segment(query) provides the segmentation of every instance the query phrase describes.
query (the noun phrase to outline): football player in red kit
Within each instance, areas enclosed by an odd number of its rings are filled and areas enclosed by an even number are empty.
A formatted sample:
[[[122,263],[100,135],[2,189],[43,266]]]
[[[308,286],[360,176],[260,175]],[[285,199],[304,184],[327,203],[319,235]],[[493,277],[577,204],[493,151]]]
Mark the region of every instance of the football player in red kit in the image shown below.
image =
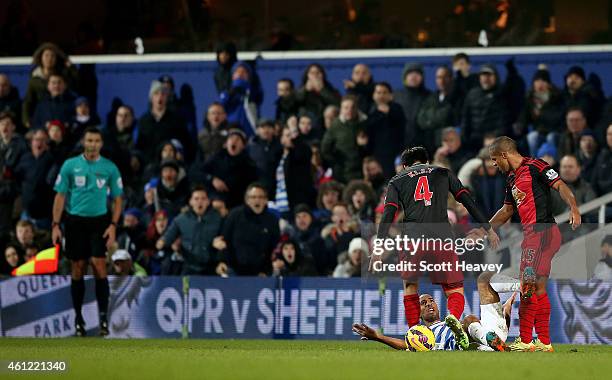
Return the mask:
[[[506,195],[503,207],[490,219],[490,224],[495,228],[507,222],[516,210],[520,218],[524,236],[522,246],[520,269],[521,283],[521,301],[519,309],[520,336],[510,348],[517,351],[554,351],[550,342],[549,322],[550,318],[550,304],[546,289],[546,283],[550,272],[552,259],[561,246],[561,233],[553,217],[551,205],[551,188],[559,192],[560,196],[570,209],[570,224],[574,230],[581,225],[581,217],[573,194],[566,184],[561,180],[558,173],[542,160],[525,157],[518,153],[515,141],[508,137],[503,136],[497,138],[489,148],[491,158],[500,171],[507,174]],[[532,341],[532,332],[534,328],[538,337],[537,341]]]
[[[396,212],[400,209],[405,213],[402,222],[403,235],[419,238],[425,237],[444,240],[454,235],[448,219],[447,206],[449,191],[458,202],[462,203],[473,217],[483,228],[492,247],[496,248],[500,240],[489,224],[487,218],[477,207],[469,192],[449,169],[429,164],[428,152],[422,147],[413,147],[402,152],[401,159],[404,169],[388,182],[384,211],[377,235],[378,239],[387,239]],[[406,251],[413,250],[414,253],[400,252],[400,262],[415,264],[422,262],[439,265],[446,264],[453,267],[449,270],[429,271],[429,276],[432,282],[441,285],[447,297],[447,310],[459,320],[464,309],[463,273],[453,266],[457,261],[457,255],[454,248],[427,248],[411,245]],[[400,273],[404,283],[404,304],[406,320],[410,327],[419,323],[420,308],[418,290],[418,278],[424,271],[417,269]],[[376,270],[375,264],[382,260],[380,255],[371,255],[370,268]]]

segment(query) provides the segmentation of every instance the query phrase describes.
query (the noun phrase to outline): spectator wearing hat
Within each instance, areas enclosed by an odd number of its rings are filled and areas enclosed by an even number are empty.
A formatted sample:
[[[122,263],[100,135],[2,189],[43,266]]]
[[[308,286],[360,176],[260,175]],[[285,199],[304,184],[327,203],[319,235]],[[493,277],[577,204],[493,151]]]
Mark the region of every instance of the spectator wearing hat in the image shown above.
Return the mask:
[[[194,165],[190,173],[190,179],[195,183],[201,183],[206,185],[210,196],[213,199],[224,201],[227,208],[230,209],[238,205],[242,204],[245,190],[249,184],[257,179],[257,170],[255,164],[248,155],[245,149],[246,143],[246,136],[242,130],[234,128],[228,131],[228,135],[224,145],[224,149],[214,155],[202,165]]]
[[[558,165],[557,147],[549,142],[544,142],[540,147],[537,152],[535,157],[543,160],[557,171]]]
[[[228,122],[238,124],[248,137],[255,135],[256,123],[259,116],[259,108],[263,100],[263,93],[261,87],[256,85],[252,66],[245,62],[237,61],[232,67],[232,80],[230,89],[222,92],[219,97],[219,101],[223,106],[227,114]]]
[[[429,90],[425,88],[424,79],[424,73],[423,64],[412,62],[406,64],[402,72],[402,81],[403,87],[393,94],[393,100],[401,106],[404,112],[405,123],[404,130],[404,146],[412,146],[414,140],[417,135],[417,118],[418,112],[422,104],[429,94]]]
[[[56,163],[60,165],[67,159],[72,150],[66,138],[66,126],[59,120],[52,120],[46,123],[46,128],[49,138],[49,149],[54,158]]]
[[[340,94],[337,89],[333,87],[327,79],[325,69],[319,63],[311,63],[305,69],[302,76],[301,87],[296,91],[295,96],[299,109],[300,113],[305,112],[309,112],[315,116],[317,120],[314,122],[318,125],[322,125],[323,115],[326,108],[331,105],[339,106]]]
[[[257,175],[260,181],[266,186],[269,193],[273,195],[275,184],[275,175],[277,163],[282,154],[282,147],[274,132],[274,124],[272,120],[262,119],[257,123],[256,135],[251,138],[247,145],[246,150],[250,158],[255,164],[257,168]]]
[[[70,122],[69,133],[72,146],[76,146],[80,141],[86,128],[92,126],[100,126],[101,122],[97,114],[92,116],[89,101],[85,96],[77,97],[74,103],[75,111],[72,119]]]
[[[275,254],[275,257],[272,262],[273,276],[293,277],[316,276],[317,274],[312,258],[302,252],[300,246],[296,241],[290,239],[280,242]]]
[[[374,91],[374,87],[375,83],[369,67],[365,64],[359,63],[353,67],[351,78],[343,80],[344,87],[346,91],[346,94],[354,95],[357,99],[357,104],[358,108],[362,113],[367,114],[372,106],[373,99],[372,98]]]
[[[314,257],[317,252],[323,252],[325,248],[323,240],[320,235],[321,230],[319,222],[314,218],[312,210],[307,204],[299,204],[294,208],[293,231],[291,236],[298,245],[303,255],[306,256]],[[326,271],[321,267],[316,267],[317,271],[322,276]]]
[[[137,208],[128,208],[123,213],[123,222],[117,233],[117,245],[118,249],[126,250],[130,254],[133,261],[135,261],[139,258],[139,254],[144,244],[144,228],[142,223],[143,215],[141,210]]]
[[[153,218],[156,212],[161,211],[159,203],[159,199],[157,195],[157,187],[159,183],[159,178],[151,178],[144,186],[143,197],[140,208],[143,212],[143,217],[142,221],[144,225],[148,225]]]
[[[11,112],[16,116],[17,132],[23,132],[23,127],[20,116],[21,116],[21,101],[18,89],[14,86],[12,84],[8,75],[4,73],[0,73],[0,112]]]
[[[165,141],[160,144],[156,158],[156,160],[145,167],[143,174],[143,179],[146,181],[158,176],[161,168],[161,163],[168,160],[176,162],[179,167],[179,179],[184,178],[186,174],[181,157],[178,147],[182,149],[182,146],[172,141]]]
[[[232,67],[237,61],[237,50],[235,44],[231,42],[226,42],[218,45],[216,49],[216,59],[218,65],[214,73],[214,82],[218,95],[225,91],[229,91],[232,83]]]
[[[246,190],[244,196],[244,204],[231,210],[224,223],[222,234],[222,244],[214,246],[220,250],[220,261],[216,271],[218,275],[227,275],[233,273],[240,276],[267,275],[272,272],[272,264],[271,260],[274,249],[278,243],[280,236],[278,218],[267,210],[268,196],[264,185],[252,182]]]
[[[599,119],[602,106],[604,101],[597,90],[591,84],[586,81],[585,73],[583,68],[579,66],[571,66],[565,76],[565,87],[563,91],[563,96],[566,108],[570,108],[577,107],[583,110],[584,117],[586,118],[588,125],[595,125]]]
[[[204,163],[213,155],[222,150],[230,128],[227,121],[227,115],[222,105],[217,102],[213,102],[208,108],[205,117],[204,125],[198,136],[199,147],[196,158],[199,162]]]
[[[170,226],[156,244],[156,250],[163,250],[180,238],[180,245],[179,252],[184,261],[182,275],[188,275],[198,274],[203,275],[214,274],[218,260],[217,249],[225,248],[220,237],[223,219],[216,209],[212,206],[206,190],[203,186],[195,186],[191,191],[189,199],[189,210],[181,214],[173,220]]]
[[[44,128],[47,121],[58,119],[64,123],[70,123],[74,117],[75,109],[74,103],[75,99],[74,95],[68,90],[64,77],[59,74],[51,74],[47,83],[47,92],[40,100],[36,106],[31,122],[32,128]]]
[[[51,229],[51,213],[54,195],[53,187],[59,168],[57,163],[49,150],[48,141],[48,135],[46,129],[39,129],[33,132],[29,151],[25,152],[21,158],[15,169],[15,173],[19,180],[22,196],[22,205],[23,209],[21,218],[32,221],[38,228]]]
[[[581,133],[579,140],[579,148],[577,153],[577,157],[580,162],[582,170],[581,171],[582,176],[587,182],[591,181],[595,167],[599,147],[593,131],[588,128]]]
[[[359,237],[356,237],[351,240],[347,251],[342,253],[338,258],[338,263],[333,272],[332,277],[337,278],[344,278],[359,277],[361,276],[362,264],[368,256],[369,249],[368,244],[365,240]]]
[[[181,178],[179,177],[180,167],[177,161],[173,160],[164,160],[160,166],[160,180],[156,190],[160,209],[163,209],[167,211],[171,219],[180,213],[181,208],[186,205],[189,195],[189,185],[187,177]]]
[[[466,96],[462,113],[462,131],[465,148],[473,154],[478,152],[482,146],[482,142],[486,133],[493,133],[498,136],[505,134],[509,123],[508,109],[509,105],[503,93],[502,88],[497,70],[492,64],[483,64],[479,71],[479,86],[471,89]]]
[[[135,144],[135,148],[141,152],[144,162],[153,162],[159,146],[164,141],[168,141],[175,138],[179,140],[185,149],[185,162],[190,163],[193,158],[193,147],[184,119],[176,112],[167,107],[168,94],[166,89],[161,82],[154,80],[151,85],[149,93],[150,109],[142,115],[138,123],[138,127],[137,138]]]
[[[131,255],[128,251],[122,249],[118,249],[112,254],[111,258],[112,262],[112,266],[108,274],[120,276],[125,276],[129,275],[131,276],[144,277],[148,275],[145,269],[137,263],[134,262]]]
[[[582,132],[588,128],[587,120],[582,109],[577,107],[570,107],[566,113],[565,120],[566,126],[565,130],[561,135],[559,139],[558,150],[559,156],[562,157],[566,155],[576,155],[579,149],[579,142]]]
[[[546,69],[538,69],[534,75],[532,81],[532,86],[527,94],[525,104],[514,127],[516,135],[523,136],[527,133],[527,140],[531,157],[535,156],[540,146],[545,142],[556,145],[561,132],[561,128],[565,111],[565,104],[560,91],[552,84],[549,71]],[[531,126],[531,131],[528,131]]]
[[[591,183],[598,196],[601,196],[606,194],[612,192],[612,174],[612,124],[610,124],[607,129],[606,134],[606,144],[601,150],[597,158],[593,172]],[[608,214],[612,215],[612,211]]]
[[[373,95],[373,103],[368,113],[367,125],[368,143],[368,151],[381,163],[386,177],[391,178],[394,174],[393,162],[396,155],[403,150],[405,121],[403,109],[399,104],[393,101],[393,91],[391,86],[386,82],[380,82],[375,84]]]

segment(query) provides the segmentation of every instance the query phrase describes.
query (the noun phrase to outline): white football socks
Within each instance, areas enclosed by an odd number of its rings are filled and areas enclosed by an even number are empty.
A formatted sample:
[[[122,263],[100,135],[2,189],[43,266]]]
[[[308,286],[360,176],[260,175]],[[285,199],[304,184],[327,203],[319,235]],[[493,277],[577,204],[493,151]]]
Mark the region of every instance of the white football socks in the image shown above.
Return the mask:
[[[484,328],[480,322],[472,322],[468,327],[468,332],[471,337],[476,340],[482,344],[486,346],[488,345],[486,338],[486,335],[488,331]]]

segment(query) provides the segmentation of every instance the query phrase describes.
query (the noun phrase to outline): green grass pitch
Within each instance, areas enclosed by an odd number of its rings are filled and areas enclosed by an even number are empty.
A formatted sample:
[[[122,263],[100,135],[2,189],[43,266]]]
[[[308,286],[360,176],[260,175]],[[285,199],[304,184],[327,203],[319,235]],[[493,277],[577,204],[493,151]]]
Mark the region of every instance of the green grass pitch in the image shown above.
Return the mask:
[[[67,372],[51,374],[8,374],[4,368],[0,373],[0,378],[18,378],[31,377],[73,379],[184,379],[313,379],[497,379],[608,379],[612,371],[612,346],[555,345],[556,353],[427,352],[415,353],[396,351],[374,342],[346,341],[236,340],[117,340],[93,338],[47,339],[20,339],[0,338],[0,361],[5,365],[8,360],[65,360],[68,364]]]

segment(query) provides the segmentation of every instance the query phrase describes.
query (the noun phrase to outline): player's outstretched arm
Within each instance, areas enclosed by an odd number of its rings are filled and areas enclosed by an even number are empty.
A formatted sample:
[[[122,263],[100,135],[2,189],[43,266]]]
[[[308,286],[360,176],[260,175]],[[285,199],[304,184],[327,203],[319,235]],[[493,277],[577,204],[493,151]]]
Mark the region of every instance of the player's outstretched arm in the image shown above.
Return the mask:
[[[490,220],[489,222],[492,228],[497,228],[502,225],[506,223],[511,218],[514,213],[514,209],[512,205],[508,204],[504,204],[495,214]]]
[[[362,340],[371,340],[379,342],[397,350],[406,350],[406,344],[404,340],[390,337],[381,334],[372,328],[363,323],[356,323],[352,325],[352,330],[359,335],[360,335]]]
[[[568,206],[570,210],[570,215],[569,222],[574,230],[581,225],[581,217],[573,192],[561,179],[553,184],[553,189],[557,190],[561,198]]]

